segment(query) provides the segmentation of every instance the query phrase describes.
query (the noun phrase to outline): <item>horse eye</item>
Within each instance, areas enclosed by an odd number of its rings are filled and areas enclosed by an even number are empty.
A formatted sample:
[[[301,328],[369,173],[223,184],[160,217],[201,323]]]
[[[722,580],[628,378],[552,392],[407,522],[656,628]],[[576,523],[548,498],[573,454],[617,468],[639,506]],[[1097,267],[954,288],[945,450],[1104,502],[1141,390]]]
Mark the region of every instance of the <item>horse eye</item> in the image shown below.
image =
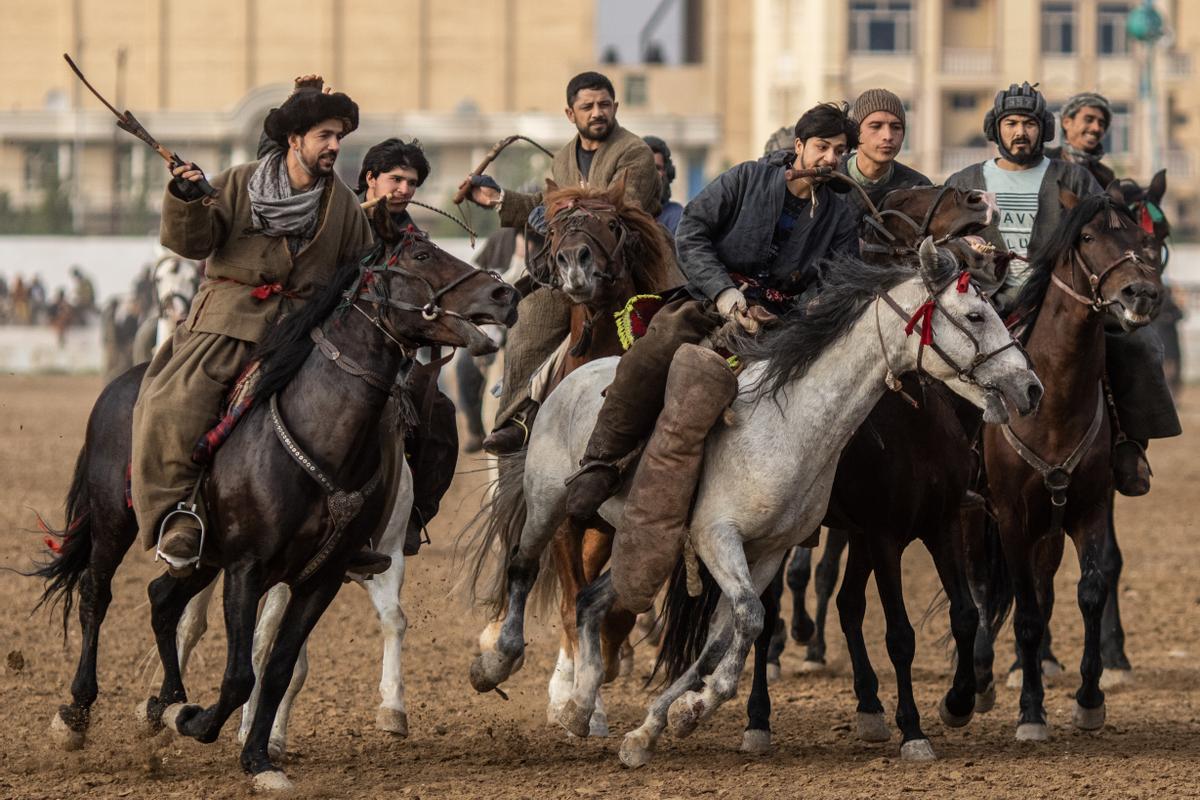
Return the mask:
[[[422,261],[426,260],[430,257],[428,252],[422,251],[414,254],[414,259],[417,261]]]
[[[981,313],[972,311],[966,314],[966,319],[971,322],[978,324],[983,322],[984,318]]]
[[[1094,236],[1087,233],[1081,234],[1081,241],[1085,243],[1090,243],[1094,241]]]

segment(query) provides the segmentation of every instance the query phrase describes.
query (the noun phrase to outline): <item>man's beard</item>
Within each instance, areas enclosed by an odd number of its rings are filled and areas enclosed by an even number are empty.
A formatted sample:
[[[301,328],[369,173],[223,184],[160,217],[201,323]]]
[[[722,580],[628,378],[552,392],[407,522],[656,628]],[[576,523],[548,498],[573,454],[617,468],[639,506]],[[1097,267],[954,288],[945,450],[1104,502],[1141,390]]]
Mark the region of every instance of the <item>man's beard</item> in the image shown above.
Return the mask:
[[[577,125],[577,130],[582,138],[592,141],[605,141],[611,133],[613,128],[613,122],[605,121],[603,130],[595,133],[588,122],[582,125]]]
[[[1041,160],[1042,156],[1041,148],[1034,148],[1027,139],[1019,142],[1014,140],[1012,147],[1021,144],[1030,145],[1029,149],[1023,152],[1015,152],[1006,147],[1005,152],[1006,159],[1020,166],[1027,166]]]
[[[303,165],[312,176],[317,177],[327,177],[333,173],[333,168],[337,157],[337,153],[331,153],[321,152],[311,162],[304,158],[302,154],[300,159]],[[329,156],[327,164],[322,162],[322,156]]]

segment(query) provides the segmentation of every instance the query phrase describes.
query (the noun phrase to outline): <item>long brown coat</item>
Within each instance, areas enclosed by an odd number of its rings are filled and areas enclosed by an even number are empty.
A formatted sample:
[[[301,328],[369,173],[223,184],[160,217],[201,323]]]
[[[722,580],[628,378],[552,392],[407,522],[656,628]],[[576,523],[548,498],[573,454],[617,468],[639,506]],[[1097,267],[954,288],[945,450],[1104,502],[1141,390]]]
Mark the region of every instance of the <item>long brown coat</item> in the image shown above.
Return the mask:
[[[588,179],[584,180],[577,163],[576,152],[578,133],[556,153],[552,167],[552,178],[560,186],[589,186],[606,189],[622,171],[627,171],[626,184],[626,199],[654,217],[659,216],[661,189],[652,151],[639,136],[614,123],[613,131],[600,145],[590,166]],[[500,212],[501,225],[507,227],[521,227],[534,207],[542,204],[542,193],[529,194],[507,191]]]
[[[279,314],[281,303],[300,304],[332,279],[338,266],[352,258],[374,241],[368,220],[350,189],[337,177],[327,181],[322,198],[318,230],[313,239],[293,257],[283,237],[269,237],[253,231],[247,185],[259,162],[252,162],[225,170],[211,181],[222,193],[214,202],[206,199],[184,202],[167,190],[161,216],[161,241],[164,246],[186,258],[207,259],[205,279],[193,304],[187,324],[189,331],[221,334],[256,343]],[[251,294],[257,287],[278,285],[283,291],[260,299]]]

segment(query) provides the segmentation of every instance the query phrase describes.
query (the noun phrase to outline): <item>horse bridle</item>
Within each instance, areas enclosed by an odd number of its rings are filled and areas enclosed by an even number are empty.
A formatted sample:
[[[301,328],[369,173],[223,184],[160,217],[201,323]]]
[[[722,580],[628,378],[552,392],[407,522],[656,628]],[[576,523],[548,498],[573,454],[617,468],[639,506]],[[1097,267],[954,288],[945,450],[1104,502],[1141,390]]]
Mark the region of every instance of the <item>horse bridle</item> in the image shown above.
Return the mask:
[[[1069,286],[1055,274],[1051,273],[1051,281],[1070,297],[1097,312],[1103,312],[1110,306],[1119,304],[1117,300],[1105,300],[1102,293],[1103,282],[1109,275],[1126,261],[1131,262],[1137,269],[1154,275],[1158,274],[1151,264],[1147,264],[1134,250],[1127,250],[1097,274],[1091,271],[1076,247],[1070,251],[1072,286]],[[1074,276],[1076,265],[1087,279],[1091,294],[1090,298],[1076,291],[1074,287]]]
[[[889,255],[915,252],[915,247],[898,245],[896,235],[887,229],[884,221],[889,217],[898,218],[914,230],[914,242],[927,236],[936,212],[946,196],[954,187],[942,185],[920,223],[907,214],[897,209],[886,209],[864,216],[863,220],[873,231],[884,238],[889,244],[864,243],[861,251]],[[934,243],[939,245],[952,236],[948,236]]]
[[[559,241],[566,233],[579,233],[596,245],[605,258],[606,267],[616,262],[624,247],[628,229],[618,216],[616,219],[617,241],[612,249],[608,248],[581,221],[590,218],[598,218],[597,210],[611,210],[615,212],[616,208],[609,203],[583,202],[576,200],[564,207],[556,210],[547,223],[551,234],[548,243],[548,250],[552,258],[556,255]],[[613,272],[593,269],[590,277],[611,284],[616,283],[617,275]],[[558,270],[551,265],[551,284],[555,283]]]
[[[906,322],[906,336],[918,329],[921,337],[918,349],[917,374],[925,375],[923,364],[924,347],[928,346],[941,360],[954,370],[959,380],[987,391],[994,389],[976,378],[976,371],[989,361],[1011,348],[1015,348],[1024,356],[1027,366],[1032,367],[1029,357],[1015,337],[1010,337],[1009,342],[991,351],[985,352],[974,334],[951,314],[947,313],[938,299],[941,293],[952,284],[957,284],[959,293],[965,293],[972,287],[981,298],[982,293],[971,278],[970,273],[964,270],[939,286],[933,285],[924,269],[917,269],[927,292],[927,299],[911,314],[907,313],[885,289],[876,295],[876,324],[881,346],[886,363],[887,357],[878,316],[878,301],[882,300]],[[971,342],[974,352],[971,362],[964,368],[934,340],[932,328],[934,311],[938,311]],[[900,384],[889,364],[885,381],[891,390],[900,391]]]

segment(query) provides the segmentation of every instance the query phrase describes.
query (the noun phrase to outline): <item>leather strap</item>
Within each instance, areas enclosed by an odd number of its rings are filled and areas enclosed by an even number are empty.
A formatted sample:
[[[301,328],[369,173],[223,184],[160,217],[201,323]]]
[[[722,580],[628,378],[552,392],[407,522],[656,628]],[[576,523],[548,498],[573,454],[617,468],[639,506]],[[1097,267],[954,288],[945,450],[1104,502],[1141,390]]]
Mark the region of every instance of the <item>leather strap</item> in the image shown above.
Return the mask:
[[[341,352],[325,335],[321,327],[314,327],[310,332],[310,337],[325,357],[346,373],[362,379],[371,386],[389,394],[392,390],[392,384],[377,373],[362,366],[355,360]]]

